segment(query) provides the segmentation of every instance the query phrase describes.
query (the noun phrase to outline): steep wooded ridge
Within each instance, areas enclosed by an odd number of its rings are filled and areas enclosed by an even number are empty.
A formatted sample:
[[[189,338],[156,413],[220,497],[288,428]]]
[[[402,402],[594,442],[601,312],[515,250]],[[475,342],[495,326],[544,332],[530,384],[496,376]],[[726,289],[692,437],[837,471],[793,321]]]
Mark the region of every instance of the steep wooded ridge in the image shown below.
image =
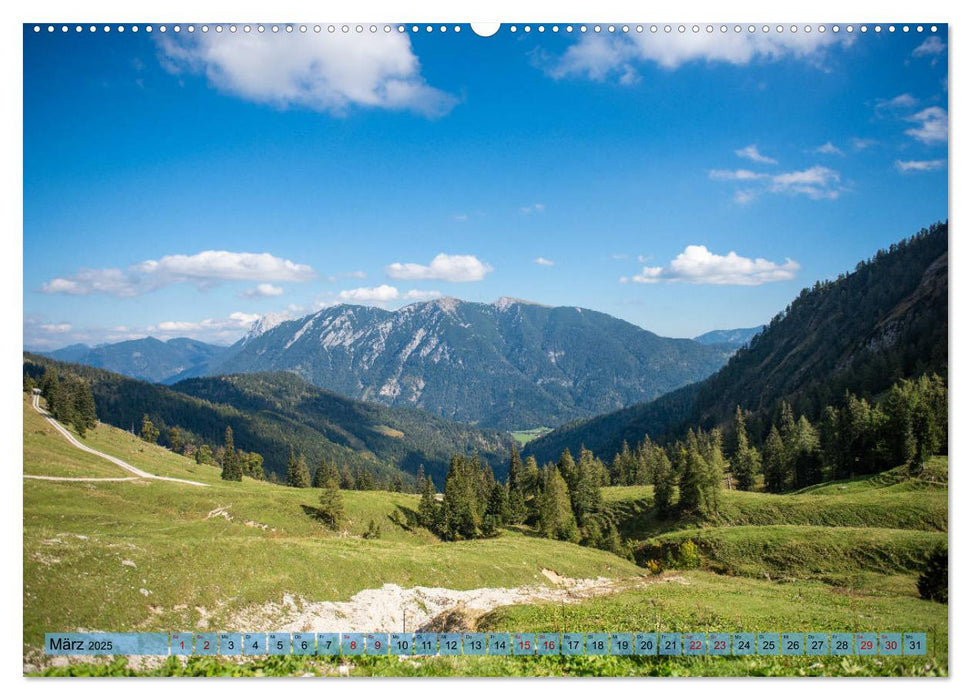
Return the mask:
[[[847,389],[859,396],[875,398],[898,380],[934,371],[946,377],[948,357],[948,224],[939,223],[857,265],[855,271],[803,290],[801,294],[712,377],[649,402],[560,428],[528,444],[526,451],[541,460],[555,460],[565,447],[576,451],[582,444],[606,459],[618,451],[625,440],[632,446],[649,434],[654,440],[678,437],[689,426],[727,425],[737,404],[753,414],[748,425],[758,440],[784,400],[792,404],[794,412],[814,419],[825,404],[837,402]]]
[[[510,430],[543,425],[557,425],[653,398],[708,376],[723,365],[732,349],[721,346],[706,346],[691,340],[665,338],[603,313],[575,307],[551,307],[505,298],[489,305],[446,298],[413,304],[393,312],[371,307],[344,305],[329,307],[302,319],[285,322],[241,341],[233,354],[213,368],[219,375],[288,369],[312,383],[350,397],[397,406],[414,406],[453,420]]]
[[[400,469],[407,480],[422,466],[441,483],[452,454],[477,452],[500,472],[507,466],[509,437],[496,431],[483,431],[436,417],[415,409],[390,407],[352,400],[313,386],[289,372],[265,373],[187,380],[169,388],[83,365],[65,364],[40,356],[24,353],[24,372],[38,378],[47,366],[90,380],[99,419],[117,427],[137,430],[146,414],[161,431],[163,444],[168,427],[179,427],[185,440],[217,446],[222,444],[225,427],[232,427],[237,448],[262,454],[266,471],[282,477],[286,472],[290,446],[305,456],[312,470],[324,459],[332,459],[351,470],[364,469],[379,477],[390,478]]]
[[[43,354],[56,360],[101,368],[131,377],[152,382],[168,383],[189,376],[194,376],[206,372],[209,366],[227,353],[230,349],[226,347],[213,345],[188,338],[174,338],[164,342],[152,337],[132,340],[92,347],[80,343]]]

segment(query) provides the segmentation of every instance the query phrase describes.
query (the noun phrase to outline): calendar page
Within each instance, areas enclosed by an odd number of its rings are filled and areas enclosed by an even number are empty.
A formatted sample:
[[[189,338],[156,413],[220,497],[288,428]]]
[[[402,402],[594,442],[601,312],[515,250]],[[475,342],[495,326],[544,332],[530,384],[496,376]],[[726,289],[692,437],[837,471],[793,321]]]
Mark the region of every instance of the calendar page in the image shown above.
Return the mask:
[[[948,675],[949,383],[949,25],[945,22],[617,22],[108,22],[23,23],[23,394],[22,671],[25,676],[759,677]]]

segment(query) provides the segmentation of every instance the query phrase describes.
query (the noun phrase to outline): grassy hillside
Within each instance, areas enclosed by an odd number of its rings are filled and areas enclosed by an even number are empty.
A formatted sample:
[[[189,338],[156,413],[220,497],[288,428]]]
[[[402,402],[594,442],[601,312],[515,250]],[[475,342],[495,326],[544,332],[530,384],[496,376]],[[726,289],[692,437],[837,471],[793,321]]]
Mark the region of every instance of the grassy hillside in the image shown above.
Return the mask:
[[[83,442],[155,474],[184,477],[211,484],[205,488],[147,480],[127,482],[24,482],[24,652],[38,649],[45,631],[87,629],[125,630],[218,629],[243,608],[277,600],[286,592],[310,600],[345,600],[358,591],[389,583],[469,589],[484,586],[512,586],[549,581],[541,574],[544,567],[577,578],[638,576],[640,572],[633,564],[604,552],[508,532],[496,539],[444,544],[422,528],[407,529],[391,521],[390,515],[416,510],[418,496],[380,492],[344,492],[347,530],[337,533],[328,530],[312,515],[318,493],[310,489],[294,489],[246,479],[240,483],[222,482],[216,467],[202,466],[105,424],[90,432]],[[44,456],[68,444],[58,435],[49,434],[25,441],[24,473],[63,475],[63,468]],[[366,541],[361,536],[372,519],[381,525],[381,538]],[[72,475],[95,475],[96,465],[77,462]],[[30,437],[34,421],[25,413],[25,436]],[[122,470],[103,462],[116,476]]]
[[[618,584],[575,604],[539,603],[501,607],[483,616],[463,619],[470,629],[507,631],[720,630],[928,631],[932,654],[920,659],[625,658],[537,659],[356,659],[348,667],[354,675],[930,675],[947,673],[947,606],[918,599],[914,582],[928,550],[946,537],[946,463],[937,462],[928,480],[913,480],[900,471],[854,481],[823,485],[795,495],[725,493],[722,520],[705,523],[655,521],[651,487],[605,488],[605,497],[628,537],[639,538],[637,557],[658,556],[689,538],[699,546],[701,569],[670,569],[657,576],[613,554],[506,530],[496,539],[443,543],[423,529],[405,525],[418,504],[417,496],[384,492],[343,492],[348,519],[344,532],[329,531],[313,515],[317,493],[245,479],[240,483],[221,482],[217,468],[200,465],[105,424],[88,433],[83,442],[155,474],[184,477],[209,484],[205,487],[140,479],[123,482],[24,482],[24,663],[37,663],[43,632],[79,629],[129,631],[185,630],[214,631],[231,627],[247,612],[292,596],[297,601],[340,601],[387,583],[460,589],[551,584],[548,569],[570,578],[607,577]],[[68,446],[25,402],[24,473],[81,476],[125,474],[116,467]],[[148,674],[338,674],[334,660],[252,659],[171,660]],[[76,663],[49,673],[125,675],[136,671],[107,659],[92,664]],[[382,526],[379,540],[361,537],[372,519]]]

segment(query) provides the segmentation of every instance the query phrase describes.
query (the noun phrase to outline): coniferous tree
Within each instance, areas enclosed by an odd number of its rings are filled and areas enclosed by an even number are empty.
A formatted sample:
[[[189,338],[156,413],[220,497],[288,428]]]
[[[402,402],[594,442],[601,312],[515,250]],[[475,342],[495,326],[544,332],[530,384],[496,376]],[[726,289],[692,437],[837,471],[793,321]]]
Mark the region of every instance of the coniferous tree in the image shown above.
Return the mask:
[[[571,505],[566,480],[562,477],[560,468],[549,465],[542,471],[542,489],[538,499],[539,530],[546,537],[573,542],[577,542],[580,536]]]
[[[325,462],[318,468],[317,472],[322,474],[322,480],[321,493],[319,498],[321,518],[330,529],[337,530],[342,526],[345,518],[343,496],[339,487],[339,478],[335,464],[331,462]]]
[[[222,457],[222,466],[221,479],[231,481],[242,481],[242,468],[239,457],[234,446],[233,433],[231,427],[227,426],[225,434]]]
[[[446,476],[442,507],[442,534],[447,539],[470,539],[480,535],[481,516],[477,501],[477,464],[459,455],[454,455]]]
[[[766,492],[781,493],[787,489],[788,485],[787,458],[785,445],[777,428],[773,425],[764,446],[762,459],[764,467]]]
[[[737,405],[735,420],[735,446],[731,464],[735,487],[740,490],[747,491],[754,490],[755,484],[761,461],[758,451],[749,444],[745,419],[741,407]]]
[[[370,491],[375,490],[375,484],[373,476],[369,470],[360,467],[356,472],[354,480],[354,489],[360,491]]]
[[[72,385],[73,395],[71,399],[73,405],[72,420],[74,427],[81,437],[85,436],[87,430],[95,428],[97,424],[97,416],[95,403],[89,382],[78,378]]]
[[[672,511],[675,477],[670,460],[666,452],[660,447],[651,448],[652,478],[654,484],[655,506],[659,517],[666,518],[670,515]]]
[[[508,523],[519,524],[525,522],[527,516],[526,499],[528,491],[525,468],[521,459],[520,453],[517,444],[513,443],[510,447],[510,461],[507,479],[508,493]]]
[[[418,518],[421,525],[435,532],[440,532],[440,508],[436,498],[436,493],[434,484],[430,476],[421,480],[420,484],[421,494],[418,510]]]
[[[796,425],[790,456],[793,480],[796,487],[801,488],[822,481],[822,465],[818,433],[805,416],[801,416]]]
[[[317,488],[324,488],[328,481],[332,479],[338,484],[338,489],[340,486],[340,475],[335,460],[323,459],[314,474],[312,487]]]

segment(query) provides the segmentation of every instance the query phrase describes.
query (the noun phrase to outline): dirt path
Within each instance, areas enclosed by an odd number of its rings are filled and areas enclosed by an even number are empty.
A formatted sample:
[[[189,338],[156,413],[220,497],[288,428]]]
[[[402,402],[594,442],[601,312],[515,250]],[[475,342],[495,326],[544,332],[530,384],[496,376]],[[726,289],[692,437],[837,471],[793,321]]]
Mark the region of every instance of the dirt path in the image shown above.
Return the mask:
[[[235,629],[270,629],[283,632],[337,631],[341,632],[408,631],[431,631],[471,629],[479,617],[501,606],[538,602],[576,603],[591,597],[614,592],[625,586],[611,579],[570,579],[543,570],[554,586],[534,585],[511,588],[483,588],[468,590],[420,587],[406,589],[394,584],[386,584],[380,588],[362,590],[346,602],[313,602],[288,594],[283,595],[281,602],[274,602],[242,611],[232,619],[230,626]]]
[[[204,483],[183,479],[154,475],[137,468],[120,459],[86,446],[78,440],[46,411],[39,406],[39,394],[34,393],[32,397],[32,406],[39,413],[74,447],[107,460],[140,478],[180,483],[202,487],[208,486]],[[24,475],[25,478],[37,478],[55,481],[94,481],[127,480],[132,479],[93,478],[46,477],[30,475]]]

